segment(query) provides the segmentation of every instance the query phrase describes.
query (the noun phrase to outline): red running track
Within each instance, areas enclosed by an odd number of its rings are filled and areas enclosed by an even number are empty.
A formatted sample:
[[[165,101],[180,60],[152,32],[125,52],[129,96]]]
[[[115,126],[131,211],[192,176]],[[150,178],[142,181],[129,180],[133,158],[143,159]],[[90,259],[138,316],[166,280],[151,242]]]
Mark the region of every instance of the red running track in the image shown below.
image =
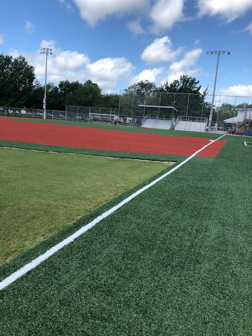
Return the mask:
[[[184,156],[190,156],[198,150],[209,143],[210,139],[205,138],[187,137],[167,136],[129,132],[113,130],[97,129],[93,128],[32,122],[14,119],[9,119],[4,117],[0,117],[0,140],[7,141],[60,146],[103,150],[125,152]],[[224,140],[219,140],[199,153],[197,156],[204,157],[215,157],[226,143]]]

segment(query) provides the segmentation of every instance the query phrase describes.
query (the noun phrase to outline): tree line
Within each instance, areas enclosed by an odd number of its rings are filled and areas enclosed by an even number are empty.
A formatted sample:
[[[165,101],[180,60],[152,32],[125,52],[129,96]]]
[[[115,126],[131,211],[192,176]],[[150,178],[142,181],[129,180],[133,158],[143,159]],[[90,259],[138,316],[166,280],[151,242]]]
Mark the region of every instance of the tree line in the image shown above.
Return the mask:
[[[0,55],[0,106],[13,107],[42,108],[42,104],[44,95],[44,86],[39,83],[35,76],[35,70],[33,66],[29,65],[24,57],[20,56],[16,58],[9,56]],[[57,86],[52,83],[47,83],[47,108],[55,110],[65,110],[65,105],[109,107],[114,108],[119,106],[119,95],[114,94],[108,95],[103,95],[97,83],[93,83],[90,79],[83,84],[77,81],[71,82],[67,80],[65,81],[60,81]]]
[[[77,81],[71,82],[67,80],[61,81],[56,86],[52,83],[47,83],[47,109],[56,110],[65,110],[66,105],[95,107],[114,108],[119,108],[122,115],[131,115],[133,104],[137,110],[138,104],[145,104],[163,106],[173,106],[178,110],[180,115],[208,116],[210,109],[210,103],[206,101],[207,89],[203,91],[199,82],[193,77],[183,75],[179,80],[175,80],[171,83],[166,82],[158,88],[154,83],[147,81],[141,81],[130,86],[120,95],[116,94],[102,94],[102,91],[98,84],[88,80],[83,84]],[[29,64],[23,56],[15,58],[11,56],[0,55],[0,106],[11,107],[21,107],[41,109],[44,95],[44,86],[40,84],[35,75],[35,68]],[[233,111],[233,106],[224,105],[225,117],[229,117]]]

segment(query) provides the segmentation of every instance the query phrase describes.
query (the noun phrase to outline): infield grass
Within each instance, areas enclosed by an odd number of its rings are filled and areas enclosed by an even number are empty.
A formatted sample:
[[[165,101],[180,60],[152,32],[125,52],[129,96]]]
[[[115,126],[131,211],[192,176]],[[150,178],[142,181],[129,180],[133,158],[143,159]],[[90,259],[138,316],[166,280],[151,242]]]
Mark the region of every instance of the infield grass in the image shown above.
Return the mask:
[[[0,148],[1,163],[0,170],[1,189],[0,194],[1,202],[0,215],[1,219],[0,232],[0,265],[51,235],[59,231],[103,204],[168,167],[167,163],[161,163],[146,161],[127,160],[96,157],[63,153],[63,154],[39,152],[15,149]]]

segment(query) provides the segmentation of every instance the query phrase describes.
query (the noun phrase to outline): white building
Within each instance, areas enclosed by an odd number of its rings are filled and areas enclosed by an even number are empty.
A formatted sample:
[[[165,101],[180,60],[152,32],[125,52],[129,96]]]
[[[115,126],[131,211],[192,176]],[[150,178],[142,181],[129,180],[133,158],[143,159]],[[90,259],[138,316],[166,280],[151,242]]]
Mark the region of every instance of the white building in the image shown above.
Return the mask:
[[[243,107],[241,107],[236,109],[238,113],[236,116],[226,119],[223,121],[226,123],[234,124],[243,122],[246,120],[252,120],[252,105],[247,105]]]

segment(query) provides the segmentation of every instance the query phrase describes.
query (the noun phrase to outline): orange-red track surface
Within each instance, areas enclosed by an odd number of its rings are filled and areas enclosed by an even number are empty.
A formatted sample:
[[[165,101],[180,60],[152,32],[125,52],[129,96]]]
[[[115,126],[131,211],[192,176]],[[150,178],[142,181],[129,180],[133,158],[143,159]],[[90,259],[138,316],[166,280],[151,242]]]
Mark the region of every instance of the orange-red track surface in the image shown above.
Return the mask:
[[[25,120],[9,119],[4,117],[0,117],[0,140],[18,142],[59,146],[113,151],[169,155],[190,156],[198,150],[209,143],[210,139],[205,138],[168,136],[138,133],[112,130],[98,129],[94,128],[51,124],[23,121]],[[224,140],[219,140],[199,153],[197,156],[204,157],[215,157],[226,143]]]

